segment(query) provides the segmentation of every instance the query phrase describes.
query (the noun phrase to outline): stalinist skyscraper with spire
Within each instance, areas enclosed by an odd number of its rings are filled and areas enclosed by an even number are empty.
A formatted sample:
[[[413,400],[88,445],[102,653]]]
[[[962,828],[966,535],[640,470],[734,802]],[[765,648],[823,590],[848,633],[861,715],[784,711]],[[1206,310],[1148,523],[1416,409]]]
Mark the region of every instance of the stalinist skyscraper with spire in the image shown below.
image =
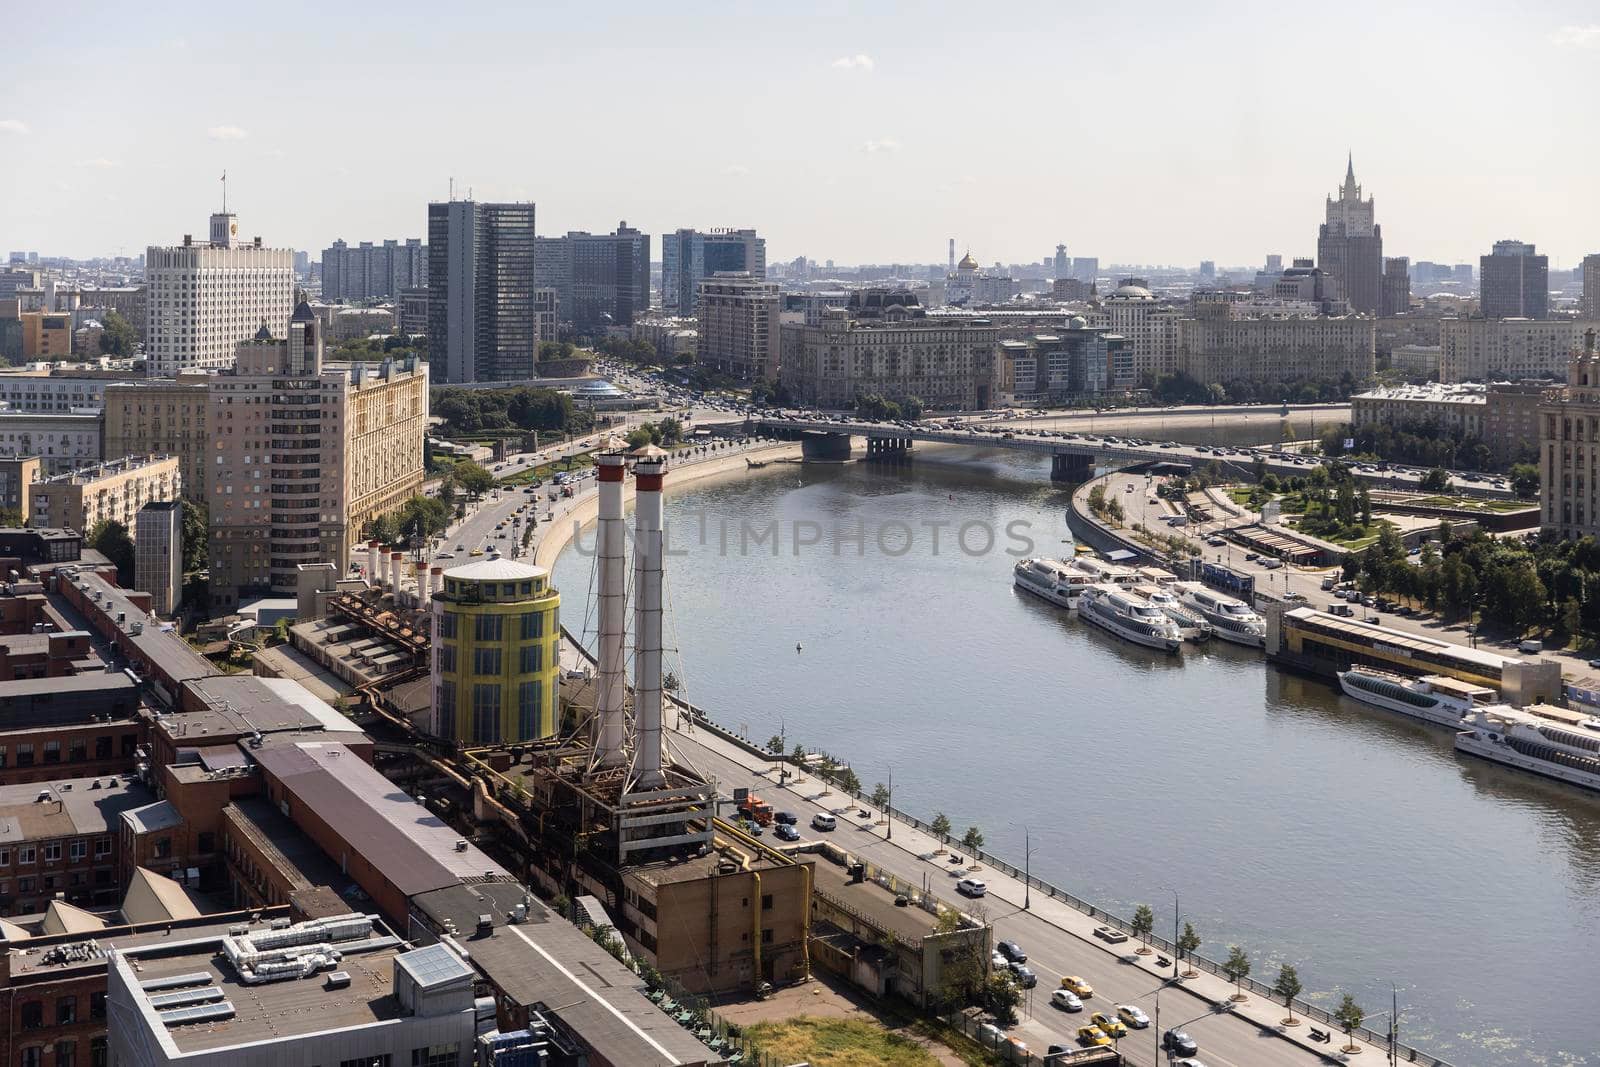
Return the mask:
[[[1381,227],[1375,223],[1375,208],[1373,198],[1362,199],[1361,188],[1353,174],[1353,156],[1347,164],[1347,173],[1337,196],[1326,200],[1326,222],[1318,228],[1317,265],[1323,272],[1335,276],[1344,297],[1355,311],[1377,315],[1381,305],[1383,262]]]

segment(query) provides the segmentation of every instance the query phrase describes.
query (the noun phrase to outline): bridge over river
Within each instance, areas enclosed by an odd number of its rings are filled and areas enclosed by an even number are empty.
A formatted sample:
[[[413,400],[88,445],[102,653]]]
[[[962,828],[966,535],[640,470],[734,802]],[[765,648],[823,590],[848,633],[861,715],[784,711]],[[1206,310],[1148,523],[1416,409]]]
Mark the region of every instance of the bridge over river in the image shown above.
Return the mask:
[[[917,442],[1015,450],[1050,456],[1052,481],[1078,482],[1089,478],[1096,467],[1124,467],[1161,463],[1200,467],[1216,462],[1232,474],[1251,478],[1258,460],[1267,472],[1283,477],[1307,474],[1319,460],[1266,446],[1242,447],[1196,445],[1079,431],[1035,428],[1023,422],[973,418],[963,422],[880,422],[840,416],[751,416],[744,425],[749,430],[802,441],[807,458],[843,460],[851,457],[854,437],[865,438],[868,458],[905,456]],[[1419,491],[1421,473],[1357,469],[1356,476],[1378,488]],[[1463,495],[1510,498],[1510,490],[1495,489],[1489,482],[1468,482],[1460,474],[1452,478],[1449,491]]]

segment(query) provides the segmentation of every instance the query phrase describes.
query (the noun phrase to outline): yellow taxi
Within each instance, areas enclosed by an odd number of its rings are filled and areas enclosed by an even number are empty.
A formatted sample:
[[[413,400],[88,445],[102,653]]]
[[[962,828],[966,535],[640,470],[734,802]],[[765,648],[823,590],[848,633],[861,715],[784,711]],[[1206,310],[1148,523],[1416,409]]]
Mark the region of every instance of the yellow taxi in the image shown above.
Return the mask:
[[[1126,1036],[1127,1028],[1121,1021],[1102,1012],[1095,1012],[1090,1017],[1091,1023],[1097,1026],[1108,1036],[1114,1038],[1120,1038]]]
[[[1061,987],[1070,991],[1080,998],[1089,998],[1093,996],[1092,986],[1079,976],[1069,975],[1063,977],[1060,983]]]
[[[475,548],[468,554],[473,557],[479,557],[485,554],[481,548]]]
[[[1101,1046],[1107,1046],[1112,1044],[1111,1039],[1096,1025],[1085,1025],[1077,1029],[1076,1037],[1079,1044],[1086,1047]]]

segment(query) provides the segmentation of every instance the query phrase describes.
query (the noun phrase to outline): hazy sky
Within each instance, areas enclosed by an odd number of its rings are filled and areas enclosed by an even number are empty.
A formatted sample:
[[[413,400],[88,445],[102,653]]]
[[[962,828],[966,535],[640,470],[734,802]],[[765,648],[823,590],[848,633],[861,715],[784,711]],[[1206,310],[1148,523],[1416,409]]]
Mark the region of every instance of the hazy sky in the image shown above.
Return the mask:
[[[425,236],[425,202],[470,189],[478,199],[535,199],[540,233],[611,230],[621,218],[655,235],[678,227],[755,226],[768,238],[769,258],[942,261],[949,236],[984,262],[1040,259],[1058,243],[1106,262],[1255,264],[1268,252],[1312,256],[1323,200],[1342,178],[1348,148],[1384,229],[1386,254],[1472,262],[1498,237],[1534,241],[1562,267],[1600,246],[1600,142],[1593,133],[1600,74],[1600,3],[1309,3],[784,3],[363,3],[188,4],[78,4],[71,19],[7,18],[4,93],[0,95],[0,247],[69,255],[128,254],[204,231],[225,168],[242,232],[317,253],[330,242]]]

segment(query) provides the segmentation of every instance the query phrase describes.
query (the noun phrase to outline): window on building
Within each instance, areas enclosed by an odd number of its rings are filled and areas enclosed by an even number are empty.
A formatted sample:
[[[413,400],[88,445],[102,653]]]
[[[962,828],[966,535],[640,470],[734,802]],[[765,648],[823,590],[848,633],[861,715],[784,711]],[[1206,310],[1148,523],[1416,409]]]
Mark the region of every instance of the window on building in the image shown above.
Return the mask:
[[[502,638],[502,629],[503,617],[499,615],[477,615],[475,619],[475,639],[480,642],[499,642]]]
[[[761,936],[761,940],[763,944],[771,944],[773,940],[773,930],[770,928],[763,928]]]
[[[77,998],[73,996],[63,996],[56,999],[56,1025],[61,1026],[74,1024],[77,1020]]]
[[[30,865],[36,863],[36,851],[35,846],[29,845],[24,845],[18,847],[18,863],[24,865]]]
[[[501,685],[480,683],[473,686],[473,741],[482,744],[492,744],[500,742]]]
[[[91,1020],[103,1020],[106,1016],[106,1002],[107,994],[103,992],[91,992],[90,1015]]]
[[[131,757],[135,753],[138,743],[137,735],[133,733],[122,734],[121,745],[121,755],[124,757]]]
[[[521,614],[521,638],[526,640],[543,636],[543,612],[534,611]]]
[[[473,672],[478,675],[497,675],[501,673],[501,649],[497,647],[480,647],[474,649],[474,659]]]
[[[21,1025],[24,1030],[30,1030],[42,1028],[44,1024],[44,1006],[42,1001],[32,1000],[23,1003],[20,1010],[20,1017]]]
[[[55,1046],[54,1067],[76,1067],[76,1041],[59,1041]]]
[[[443,612],[439,617],[439,633],[441,638],[448,639],[454,639],[457,635],[457,624],[458,612]]]
[[[519,739],[527,739],[535,736],[542,711],[542,700],[543,686],[537,682],[524,682],[519,685],[518,702],[518,719]]]
[[[69,741],[69,762],[84,762],[87,758],[87,743],[86,739],[79,738]]]
[[[107,760],[111,758],[112,752],[112,737],[104,735],[95,738],[95,760]]]
[[[44,862],[49,863],[59,862],[62,854],[62,847],[60,842],[48,842],[44,847]]]
[[[764,894],[761,899],[761,905],[763,910],[771,910],[774,906],[774,899],[772,894]]]
[[[411,1067],[454,1067],[459,1058],[459,1047],[456,1042],[446,1045],[436,1045],[414,1048],[411,1057]]]
[[[80,838],[69,843],[69,848],[68,853],[70,862],[81,862],[87,857],[88,842]]]
[[[393,1067],[393,1054],[383,1053],[384,1054],[364,1056],[340,1061],[339,1067]]]
[[[93,1037],[90,1042],[90,1060],[89,1067],[108,1067],[108,1039],[104,1037]]]
[[[441,644],[440,649],[439,666],[441,671],[447,673],[456,671],[456,646],[452,644]]]
[[[538,673],[542,668],[542,646],[536,644],[532,645],[525,645],[520,648],[520,659],[519,668],[521,673],[528,674]]]
[[[19,1059],[19,1067],[42,1067],[43,1057],[42,1047],[36,1046],[22,1048]]]
[[[43,762],[46,764],[53,764],[61,762],[61,748],[59,740],[50,740],[45,743],[43,754]]]
[[[95,841],[94,852],[95,858],[99,859],[109,855],[111,851],[111,839],[108,837],[98,837]]]
[[[162,837],[154,840],[153,845],[153,854],[156,858],[161,859],[170,858],[172,843],[170,837]]]
[[[19,743],[17,747],[17,765],[20,767],[33,766],[35,761],[34,754],[34,746],[30,743]]]

